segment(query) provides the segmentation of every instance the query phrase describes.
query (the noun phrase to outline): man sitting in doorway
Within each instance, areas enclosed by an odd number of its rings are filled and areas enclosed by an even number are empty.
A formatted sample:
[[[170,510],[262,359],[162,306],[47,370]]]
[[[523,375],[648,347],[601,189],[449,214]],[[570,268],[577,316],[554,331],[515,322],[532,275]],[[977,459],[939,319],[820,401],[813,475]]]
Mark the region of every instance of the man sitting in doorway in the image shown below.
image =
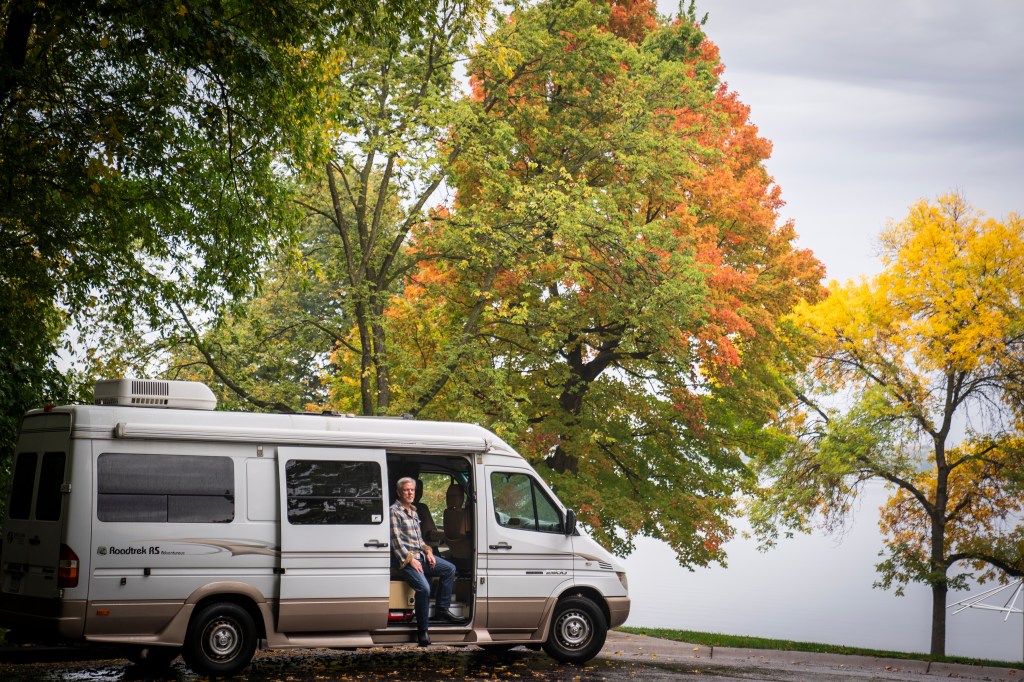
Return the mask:
[[[397,562],[402,577],[415,591],[415,608],[419,646],[428,646],[430,642],[428,631],[429,619],[429,596],[430,590],[429,577],[438,576],[439,580],[435,614],[436,619],[452,623],[462,622],[449,610],[456,573],[455,566],[443,558],[435,555],[423,538],[418,515],[415,508],[416,484],[414,478],[402,477],[396,484],[397,499],[390,509],[391,542],[393,557]]]

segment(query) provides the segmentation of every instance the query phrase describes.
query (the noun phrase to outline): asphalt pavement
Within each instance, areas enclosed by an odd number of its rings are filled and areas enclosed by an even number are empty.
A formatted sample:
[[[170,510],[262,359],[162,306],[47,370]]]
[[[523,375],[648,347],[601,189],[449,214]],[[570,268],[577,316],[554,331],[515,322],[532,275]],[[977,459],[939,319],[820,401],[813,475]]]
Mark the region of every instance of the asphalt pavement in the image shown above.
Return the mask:
[[[515,649],[505,658],[496,658],[476,648],[437,646],[425,650],[414,647],[383,648],[353,651],[317,650],[261,651],[241,679],[256,680],[414,679],[419,680],[463,680],[511,678],[554,681],[571,680],[580,682],[690,679],[713,682],[768,680],[775,682],[858,682],[862,681],[927,682],[935,677],[1002,682],[1024,682],[1024,667],[1008,668],[831,654],[704,646],[612,631],[598,657],[586,666],[561,666],[541,652]],[[115,649],[96,647],[0,647],[0,680],[19,682],[30,680],[167,680],[182,682],[198,679],[179,661],[155,678],[125,661]]]

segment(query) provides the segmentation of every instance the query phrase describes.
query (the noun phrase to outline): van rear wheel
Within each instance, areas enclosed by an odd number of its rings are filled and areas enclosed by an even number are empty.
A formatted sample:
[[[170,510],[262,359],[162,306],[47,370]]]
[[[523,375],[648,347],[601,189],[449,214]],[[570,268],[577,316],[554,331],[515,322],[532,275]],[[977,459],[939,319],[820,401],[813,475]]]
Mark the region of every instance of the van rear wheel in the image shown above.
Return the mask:
[[[203,608],[190,622],[182,652],[186,664],[197,673],[210,676],[221,675],[228,676],[233,675],[246,667],[254,656],[256,645],[256,629],[253,619],[245,609],[235,603],[216,603]]]
[[[544,650],[553,658],[562,663],[583,663],[594,657],[604,645],[607,631],[607,624],[599,607],[589,599],[579,596],[572,596],[561,600],[556,606],[549,635],[543,646]]]

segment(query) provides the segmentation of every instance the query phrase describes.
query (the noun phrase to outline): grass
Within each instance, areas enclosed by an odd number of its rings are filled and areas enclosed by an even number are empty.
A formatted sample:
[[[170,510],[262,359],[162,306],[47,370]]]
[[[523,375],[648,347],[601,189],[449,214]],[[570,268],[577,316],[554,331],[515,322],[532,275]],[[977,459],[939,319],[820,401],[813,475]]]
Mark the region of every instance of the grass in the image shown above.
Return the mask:
[[[996,661],[954,656],[934,656],[926,654],[879,650],[838,645],[802,642],[754,637],[657,628],[627,627],[619,627],[618,631],[707,646],[806,652],[815,652],[848,655],[858,655],[885,658],[909,660],[919,660],[1010,668],[1021,668],[1021,662]]]

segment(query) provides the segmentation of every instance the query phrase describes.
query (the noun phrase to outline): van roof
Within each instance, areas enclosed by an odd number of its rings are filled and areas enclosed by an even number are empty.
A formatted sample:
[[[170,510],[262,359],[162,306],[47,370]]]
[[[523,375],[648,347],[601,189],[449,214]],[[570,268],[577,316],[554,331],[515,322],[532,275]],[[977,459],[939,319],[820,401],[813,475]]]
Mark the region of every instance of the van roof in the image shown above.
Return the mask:
[[[165,409],[111,405],[71,405],[31,411],[26,416],[67,412],[72,415],[72,429],[76,438],[156,439],[280,444],[364,447],[381,447],[393,451],[423,452],[435,451],[501,454],[521,458],[515,450],[492,432],[476,424],[379,417],[324,415],[309,413],[283,414]]]

